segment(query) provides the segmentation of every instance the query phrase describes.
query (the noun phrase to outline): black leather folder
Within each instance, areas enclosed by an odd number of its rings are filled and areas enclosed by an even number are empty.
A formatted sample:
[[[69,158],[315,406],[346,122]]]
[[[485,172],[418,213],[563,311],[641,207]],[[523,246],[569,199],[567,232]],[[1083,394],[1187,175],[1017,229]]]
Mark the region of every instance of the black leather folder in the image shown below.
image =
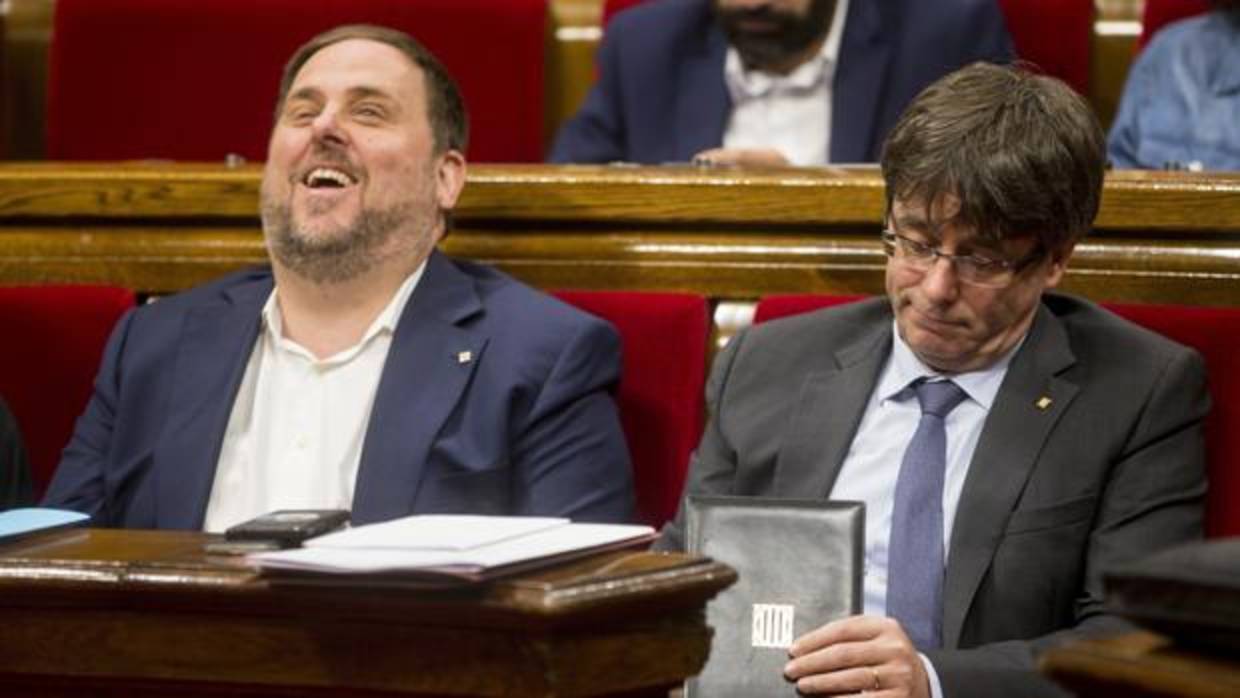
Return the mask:
[[[687,503],[687,546],[690,553],[702,554],[736,568],[740,580],[707,605],[707,621],[714,631],[710,656],[704,671],[686,683],[685,698],[769,698],[797,696],[794,685],[784,680],[782,669],[789,658],[786,650],[793,639],[831,620],[860,612],[862,601],[864,505],[858,502],[737,497],[689,496]]]
[[[1189,543],[1161,551],[1139,560],[1111,569],[1104,574],[1107,607],[1110,611],[1172,638],[1179,644],[1234,657],[1240,654],[1240,537]]]

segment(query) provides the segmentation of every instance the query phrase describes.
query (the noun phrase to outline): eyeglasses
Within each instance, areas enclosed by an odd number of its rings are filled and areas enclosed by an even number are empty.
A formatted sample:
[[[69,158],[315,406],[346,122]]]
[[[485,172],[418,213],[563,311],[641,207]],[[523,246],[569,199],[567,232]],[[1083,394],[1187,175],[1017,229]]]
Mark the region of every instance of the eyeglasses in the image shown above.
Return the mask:
[[[1044,252],[1040,245],[1025,256],[1015,261],[975,254],[962,255],[945,253],[933,246],[885,229],[882,234],[882,241],[886,254],[912,269],[923,272],[930,270],[939,258],[947,259],[954,267],[955,273],[960,280],[969,284],[988,287],[1003,287],[1009,285],[1022,270],[1043,257]]]

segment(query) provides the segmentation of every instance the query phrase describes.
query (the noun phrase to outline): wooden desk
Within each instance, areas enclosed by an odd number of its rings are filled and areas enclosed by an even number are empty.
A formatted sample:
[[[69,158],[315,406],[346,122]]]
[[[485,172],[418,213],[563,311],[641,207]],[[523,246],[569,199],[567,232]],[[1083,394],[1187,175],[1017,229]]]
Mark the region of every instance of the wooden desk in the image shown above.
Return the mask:
[[[46,533],[0,547],[0,695],[193,695],[540,696],[632,695],[642,689],[674,686],[703,666],[712,636],[701,612],[706,601],[736,578],[726,565],[690,556],[639,552],[611,553],[481,586],[442,591],[277,585],[231,558],[207,558],[201,550],[207,535],[182,532],[80,530]]]
[[[1049,651],[1042,659],[1042,671],[1083,698],[1234,698],[1240,695],[1240,659],[1209,656],[1175,646],[1168,638],[1144,631],[1110,638],[1085,641]]]

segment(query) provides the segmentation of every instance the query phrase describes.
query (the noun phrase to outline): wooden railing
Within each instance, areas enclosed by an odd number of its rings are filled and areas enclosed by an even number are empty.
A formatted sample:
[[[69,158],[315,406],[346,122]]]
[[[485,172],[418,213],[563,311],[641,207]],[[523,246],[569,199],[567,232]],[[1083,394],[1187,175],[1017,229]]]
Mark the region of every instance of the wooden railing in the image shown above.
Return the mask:
[[[876,293],[882,290],[883,257],[877,237],[883,210],[883,183],[876,169],[779,170],[752,172],[724,169],[581,167],[474,166],[455,218],[455,229],[442,246],[449,253],[492,263],[541,288],[687,290],[725,301],[748,301],[773,292]],[[0,284],[95,282],[119,284],[149,294],[171,293],[266,258],[257,215],[260,168],[197,165],[19,163],[0,165]],[[1110,174],[1095,232],[1077,247],[1064,288],[1100,300],[1240,306],[1240,175],[1149,172]]]

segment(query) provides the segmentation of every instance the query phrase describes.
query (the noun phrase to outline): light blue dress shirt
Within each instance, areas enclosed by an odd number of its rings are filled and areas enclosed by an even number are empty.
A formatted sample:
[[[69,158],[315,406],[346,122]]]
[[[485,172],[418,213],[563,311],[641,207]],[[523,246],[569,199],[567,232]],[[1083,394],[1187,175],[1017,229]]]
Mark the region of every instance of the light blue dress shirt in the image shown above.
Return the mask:
[[[1158,32],[1138,57],[1130,72],[1121,103],[1108,140],[1108,154],[1115,168],[1214,170],[1240,170],[1240,13],[1216,11],[1170,24]]]
[[[901,337],[893,321],[893,348],[867,404],[857,431],[831,493],[831,499],[863,501],[865,505],[865,565],[863,591],[864,612],[869,615],[886,616],[887,559],[895,486],[904,451],[911,439],[921,416],[920,407],[910,384],[921,377],[946,377],[956,383],[968,396],[945,418],[946,446],[946,467],[943,492],[944,560],[948,559],[954,518],[970,465],[987,415],[995,399],[1013,356],[1022,343],[1023,339],[987,369],[945,376],[920,361]],[[923,655],[922,659],[931,678],[933,698],[941,698],[942,694],[937,675],[929,661]]]

